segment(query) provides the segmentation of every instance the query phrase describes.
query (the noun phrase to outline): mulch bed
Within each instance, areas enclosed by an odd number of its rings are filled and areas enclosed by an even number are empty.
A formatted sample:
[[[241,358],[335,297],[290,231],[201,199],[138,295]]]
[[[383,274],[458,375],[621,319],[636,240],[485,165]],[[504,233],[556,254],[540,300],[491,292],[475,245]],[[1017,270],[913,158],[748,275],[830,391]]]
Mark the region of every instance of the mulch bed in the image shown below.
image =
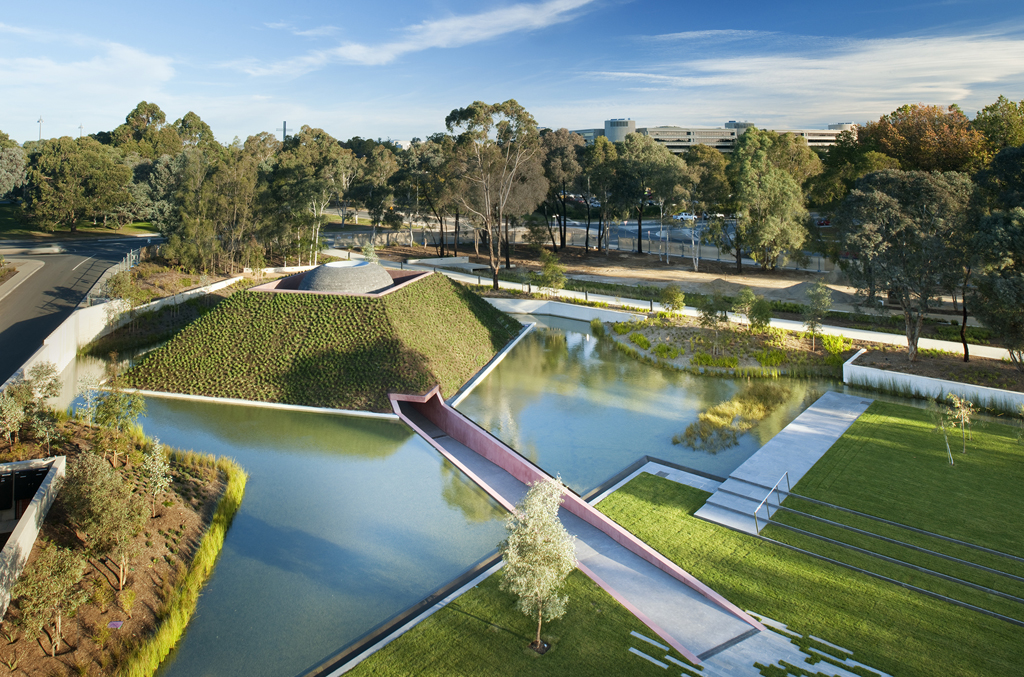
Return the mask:
[[[908,362],[906,348],[893,346],[873,350],[859,357],[855,364],[884,370],[1019,392],[1024,392],[1024,372],[1019,371],[1009,361],[972,357],[965,364],[962,354],[927,350],[919,352],[917,362]]]

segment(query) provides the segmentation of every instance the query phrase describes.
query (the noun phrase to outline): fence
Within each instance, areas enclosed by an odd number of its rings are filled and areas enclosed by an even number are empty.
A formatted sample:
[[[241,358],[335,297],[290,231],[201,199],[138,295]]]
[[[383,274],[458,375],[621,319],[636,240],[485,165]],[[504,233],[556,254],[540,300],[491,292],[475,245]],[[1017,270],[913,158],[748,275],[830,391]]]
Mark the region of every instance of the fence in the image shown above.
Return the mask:
[[[129,270],[140,263],[142,259],[143,247],[129,251],[120,262],[112,266],[105,271],[87,293],[84,299],[79,304],[78,308],[86,308],[98,303],[105,301],[109,298],[106,293],[106,285],[108,281],[112,276],[124,271]]]

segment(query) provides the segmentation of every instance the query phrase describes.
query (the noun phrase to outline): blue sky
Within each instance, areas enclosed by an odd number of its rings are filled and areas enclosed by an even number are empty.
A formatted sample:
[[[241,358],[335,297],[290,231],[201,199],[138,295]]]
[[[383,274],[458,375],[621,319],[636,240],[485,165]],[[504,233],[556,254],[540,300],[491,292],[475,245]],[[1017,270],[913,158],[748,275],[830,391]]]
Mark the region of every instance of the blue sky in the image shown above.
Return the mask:
[[[443,130],[444,115],[475,100],[518,99],[545,127],[600,127],[607,118],[632,117],[641,126],[664,124],[718,126],[733,118],[776,128],[821,128],[832,122],[873,120],[905,103],[960,104],[970,115],[1002,94],[1014,100],[1024,100],[1024,2],[997,0],[859,0],[855,3],[734,1],[724,3],[639,0],[423,0],[323,0],[145,3],[123,1],[8,3],[0,18],[0,129],[21,142],[38,136],[37,117],[43,116],[43,137],[112,130],[141,99],[158,103],[172,121],[192,109],[210,124],[220,141],[307,123],[344,139],[355,135],[405,140]]]

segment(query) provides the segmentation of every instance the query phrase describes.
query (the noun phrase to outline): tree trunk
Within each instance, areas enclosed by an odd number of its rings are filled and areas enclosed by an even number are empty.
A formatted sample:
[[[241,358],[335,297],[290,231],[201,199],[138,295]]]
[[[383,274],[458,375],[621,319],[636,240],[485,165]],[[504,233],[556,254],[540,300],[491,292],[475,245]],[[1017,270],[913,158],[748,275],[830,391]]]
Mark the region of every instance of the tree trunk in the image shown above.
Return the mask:
[[[455,215],[455,230],[453,248],[453,252],[454,256],[458,256],[458,248],[460,232],[459,216],[460,214],[457,208],[456,210]]]
[[[123,591],[126,575],[126,571],[127,559],[123,554],[118,558],[119,574],[119,591]]]
[[[638,210],[637,239],[637,254],[643,254],[642,245],[642,225],[643,205],[642,200],[640,206]]]
[[[588,195],[587,210],[587,221],[585,239],[585,246],[584,255],[586,256],[589,251],[589,237],[591,225],[591,209]]]
[[[742,257],[741,248],[737,242],[735,251],[736,261],[736,269],[738,273],[742,273]]]
[[[505,265],[506,269],[511,269],[510,260],[511,243],[509,235],[509,220],[507,217],[504,224],[505,238],[504,236],[505,250]]]
[[[968,344],[966,335],[966,331],[968,316],[965,297],[964,297],[961,304],[962,308],[962,320],[960,334],[964,352],[964,356],[963,358],[964,362],[969,362],[970,360]]]
[[[562,208],[562,213],[560,231],[560,240],[562,249],[566,248],[567,222],[566,224],[567,216],[566,198],[565,187],[565,182],[563,179],[562,184],[562,191],[560,199]]]
[[[541,641],[542,613],[542,606],[538,603],[538,623],[535,644],[538,650],[542,647]]]
[[[62,635],[62,614],[58,613],[55,626],[56,634],[55,640],[51,642],[51,655],[54,659],[55,657],[56,650],[61,641]]]

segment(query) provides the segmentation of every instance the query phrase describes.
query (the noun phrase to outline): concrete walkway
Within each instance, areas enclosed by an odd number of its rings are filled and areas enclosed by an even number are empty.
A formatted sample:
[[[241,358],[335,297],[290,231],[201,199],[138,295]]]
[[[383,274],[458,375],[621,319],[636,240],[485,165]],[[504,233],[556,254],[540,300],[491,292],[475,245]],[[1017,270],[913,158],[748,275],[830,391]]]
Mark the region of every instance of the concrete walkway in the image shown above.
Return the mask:
[[[757,633],[758,629],[739,616],[728,611],[660,568],[629,550],[605,532],[563,508],[558,513],[567,531],[576,537],[576,555],[582,570],[617,599],[657,634],[691,660],[697,662]],[[461,465],[502,503],[508,507],[519,502],[528,490],[527,485],[465,445],[451,437],[412,406],[402,402],[401,413],[419,430]]]
[[[649,312],[668,310],[659,303],[623,297],[572,291],[562,289],[547,292],[557,297],[625,305]],[[902,334],[893,334],[826,325],[821,327],[821,333],[888,345],[907,346],[906,336]],[[488,275],[473,275],[427,266],[403,265],[404,268],[413,269],[434,270],[458,281],[468,284],[490,284]],[[984,358],[1001,360],[1010,357],[1005,348],[970,344],[970,355]],[[917,347],[924,349],[934,349],[962,354],[962,344],[958,342],[921,338]],[[769,325],[791,331],[806,331],[804,324],[798,321],[773,318]],[[527,289],[522,283],[500,280],[499,288],[520,291]],[[336,256],[362,258],[361,254],[338,249],[328,249],[325,253]],[[699,314],[695,308],[686,307],[679,313],[696,318]],[[740,324],[746,324],[746,319],[729,312],[730,321]],[[612,283],[627,281],[621,278],[601,277],[601,281]],[[401,267],[397,263],[381,260],[381,264],[387,267]],[[839,304],[836,309],[854,310],[852,306],[847,308]],[[969,325],[977,325],[972,321]]]
[[[758,533],[767,521],[767,507],[758,505],[768,496],[769,490],[788,472],[788,482],[783,479],[779,487],[783,498],[790,487],[794,486],[845,432],[870,404],[871,400],[828,391],[732,473],[705,504],[694,514],[698,517],[749,533]],[[773,507],[779,504],[779,494],[775,492],[770,500]],[[756,508],[758,512],[758,521],[752,517]]]

